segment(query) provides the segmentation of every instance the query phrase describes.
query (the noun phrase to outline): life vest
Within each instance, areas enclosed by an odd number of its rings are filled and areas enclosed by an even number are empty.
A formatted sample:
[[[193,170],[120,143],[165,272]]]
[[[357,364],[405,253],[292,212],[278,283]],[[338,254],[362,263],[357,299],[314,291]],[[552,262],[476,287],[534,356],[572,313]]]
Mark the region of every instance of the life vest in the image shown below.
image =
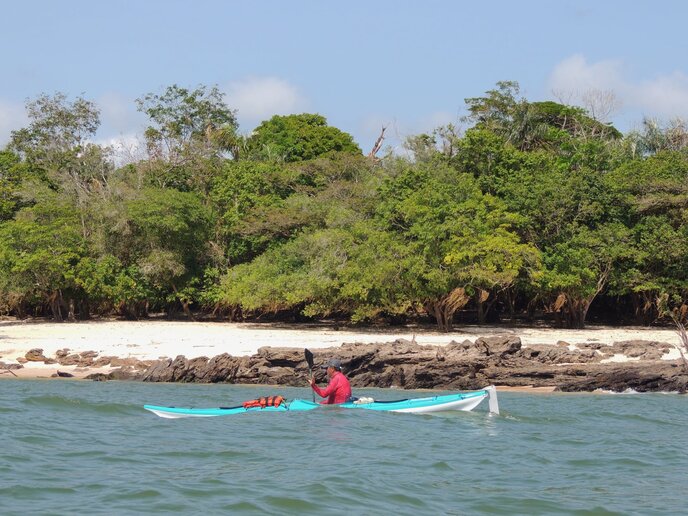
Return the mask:
[[[270,406],[275,407],[279,407],[284,401],[284,397],[277,395],[279,396],[260,397],[260,398],[243,402],[243,407],[247,409],[250,408],[265,408]]]

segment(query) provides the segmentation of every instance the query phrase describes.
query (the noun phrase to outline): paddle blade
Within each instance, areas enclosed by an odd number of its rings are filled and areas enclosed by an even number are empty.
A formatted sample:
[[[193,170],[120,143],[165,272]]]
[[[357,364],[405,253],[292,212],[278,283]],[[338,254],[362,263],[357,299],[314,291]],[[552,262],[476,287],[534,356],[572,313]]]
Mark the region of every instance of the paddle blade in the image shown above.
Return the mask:
[[[305,358],[307,362],[310,369],[314,368],[313,367],[313,354],[308,349],[304,349]]]

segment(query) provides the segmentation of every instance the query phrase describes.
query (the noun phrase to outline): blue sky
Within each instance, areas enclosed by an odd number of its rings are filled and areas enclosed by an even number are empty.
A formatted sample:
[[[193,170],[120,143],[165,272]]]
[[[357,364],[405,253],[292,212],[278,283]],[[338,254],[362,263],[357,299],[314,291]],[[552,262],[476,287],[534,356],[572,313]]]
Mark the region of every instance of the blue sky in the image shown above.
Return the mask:
[[[136,110],[133,99],[175,83],[182,86],[217,85],[225,94],[228,105],[238,111],[241,132],[249,133],[257,124],[275,114],[316,112],[326,116],[330,124],[350,133],[367,153],[383,124],[388,126],[389,144],[449,122],[456,123],[465,112],[464,98],[481,95],[499,80],[517,80],[529,100],[557,99],[583,105],[588,91],[613,91],[617,102],[610,118],[623,132],[637,126],[645,115],[667,121],[678,116],[688,120],[688,39],[685,35],[688,1],[558,0],[486,1],[414,0],[280,1],[160,0],[60,1],[0,0],[3,21],[0,33],[0,146],[7,142],[11,130],[25,126],[24,101],[41,93],[65,92],[71,99],[80,94],[99,105],[103,122],[98,141],[135,141],[146,121]]]

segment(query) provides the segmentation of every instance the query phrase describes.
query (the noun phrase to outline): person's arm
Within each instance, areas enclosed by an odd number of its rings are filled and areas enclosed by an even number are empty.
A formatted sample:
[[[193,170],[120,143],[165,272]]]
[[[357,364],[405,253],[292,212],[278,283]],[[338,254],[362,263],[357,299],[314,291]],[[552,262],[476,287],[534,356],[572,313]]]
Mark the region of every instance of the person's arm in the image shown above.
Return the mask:
[[[336,390],[338,383],[338,377],[333,378],[325,389],[321,389],[314,381],[311,385],[314,391],[321,397],[326,398],[332,394]]]

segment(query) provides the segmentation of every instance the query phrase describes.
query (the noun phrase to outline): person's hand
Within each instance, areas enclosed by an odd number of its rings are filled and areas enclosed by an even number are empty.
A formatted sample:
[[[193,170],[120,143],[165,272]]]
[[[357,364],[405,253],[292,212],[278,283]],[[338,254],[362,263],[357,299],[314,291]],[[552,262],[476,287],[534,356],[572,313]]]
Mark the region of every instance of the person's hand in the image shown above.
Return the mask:
[[[311,386],[313,386],[315,384],[315,380],[313,376],[309,376],[311,377],[308,377],[308,381]]]

